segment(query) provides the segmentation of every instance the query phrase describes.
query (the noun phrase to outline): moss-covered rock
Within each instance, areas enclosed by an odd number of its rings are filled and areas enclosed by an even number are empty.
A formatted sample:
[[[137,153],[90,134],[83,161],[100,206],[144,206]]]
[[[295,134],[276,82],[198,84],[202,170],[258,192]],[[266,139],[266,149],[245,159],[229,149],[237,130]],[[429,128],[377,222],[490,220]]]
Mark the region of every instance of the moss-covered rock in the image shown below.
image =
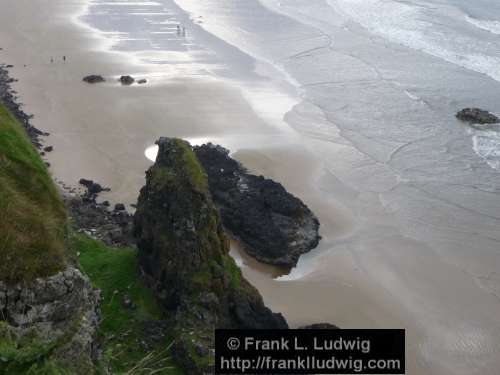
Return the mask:
[[[215,328],[287,328],[287,324],[281,314],[272,313],[264,304],[258,291],[245,280],[229,254],[229,243],[223,231],[219,214],[212,201],[208,188],[207,176],[188,143],[179,139],[162,138],[158,142],[159,150],[156,162],[146,173],[146,184],[141,190],[135,217],[135,232],[139,253],[139,261],[148,283],[163,306],[172,318],[171,325],[176,340],[175,351],[177,358],[189,374],[200,374],[209,370],[213,363],[213,337]]]

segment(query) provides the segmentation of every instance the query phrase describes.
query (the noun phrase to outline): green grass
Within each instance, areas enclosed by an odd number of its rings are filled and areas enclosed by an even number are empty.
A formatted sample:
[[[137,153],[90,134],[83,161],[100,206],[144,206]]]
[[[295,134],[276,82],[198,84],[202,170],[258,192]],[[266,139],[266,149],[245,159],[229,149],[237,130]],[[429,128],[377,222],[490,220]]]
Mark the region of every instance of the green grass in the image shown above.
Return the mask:
[[[183,373],[172,363],[169,354],[171,340],[165,339],[163,343],[159,343],[150,351],[145,351],[139,342],[143,339],[143,325],[144,321],[158,320],[162,318],[162,313],[151,291],[146,288],[139,276],[136,251],[131,249],[117,249],[108,247],[103,244],[84,235],[76,235],[73,241],[74,249],[80,253],[79,259],[82,269],[90,278],[95,286],[101,290],[102,296],[101,306],[102,316],[102,321],[99,328],[99,336],[104,349],[104,362],[109,362],[114,374],[179,374]],[[122,303],[124,294],[129,295],[136,309],[125,308]]]
[[[10,283],[19,282],[28,282],[37,277],[44,277],[52,275],[63,269],[65,265],[65,245],[66,211],[55,186],[44,164],[19,123],[1,103],[0,106],[0,260],[0,280]]]
[[[70,371],[67,369],[55,359],[51,358],[53,349],[57,346],[58,342],[39,339],[37,331],[33,331],[21,338],[18,337],[12,328],[6,323],[0,321],[0,374],[53,375],[70,375]]]
[[[208,181],[204,170],[195,155],[189,143],[181,139],[173,138],[172,141],[175,147],[175,151],[169,155],[169,158],[173,158],[173,162],[171,164],[176,167],[172,169],[165,169],[164,166],[156,165],[152,167],[152,184],[158,189],[169,184],[174,184],[176,185],[180,183],[187,184],[192,188],[200,192],[204,193],[208,191]]]

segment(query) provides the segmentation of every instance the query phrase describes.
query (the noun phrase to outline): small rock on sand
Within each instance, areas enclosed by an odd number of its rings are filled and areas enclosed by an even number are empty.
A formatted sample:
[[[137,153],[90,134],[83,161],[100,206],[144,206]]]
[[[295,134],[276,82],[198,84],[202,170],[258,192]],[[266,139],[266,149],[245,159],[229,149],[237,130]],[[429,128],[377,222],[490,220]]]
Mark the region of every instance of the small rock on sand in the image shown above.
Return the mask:
[[[91,84],[102,82],[106,81],[105,80],[102,76],[98,75],[91,75],[84,77],[83,80],[84,81]]]

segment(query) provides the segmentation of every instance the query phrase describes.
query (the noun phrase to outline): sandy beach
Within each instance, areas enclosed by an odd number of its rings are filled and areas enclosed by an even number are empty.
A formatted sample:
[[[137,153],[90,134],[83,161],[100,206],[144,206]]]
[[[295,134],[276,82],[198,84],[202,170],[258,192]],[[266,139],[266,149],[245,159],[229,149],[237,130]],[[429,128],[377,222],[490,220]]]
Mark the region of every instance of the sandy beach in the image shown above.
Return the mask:
[[[14,85],[28,113],[34,114],[33,125],[51,135],[44,141],[55,149],[46,155],[53,177],[77,188],[79,178],[90,178],[112,189],[100,198],[129,205],[135,203],[144,181],[144,172],[151,163],[143,153],[161,136],[181,137],[193,143],[214,142],[229,148],[235,157],[251,171],[276,180],[305,202],[320,219],[322,240],[318,248],[302,257],[297,268],[288,275],[250,259],[234,243],[232,251],[250,282],[258,288],[269,308],[282,312],[292,327],[319,322],[330,322],[344,328],[405,328],[407,332],[407,374],[465,374],[476,373],[495,375],[500,359],[500,305],[498,297],[492,292],[498,283],[493,279],[491,289],[486,289],[463,266],[463,259],[446,258],[445,253],[412,236],[412,227],[402,234],[391,198],[384,202],[377,194],[391,184],[377,177],[389,172],[374,163],[366,168],[361,166],[362,157],[349,151],[347,144],[326,142],[300,131],[300,107],[307,111],[304,103],[288,116],[288,123],[275,121],[276,113],[259,110],[258,101],[273,107],[267,93],[255,90],[249,95],[247,85],[206,74],[199,74],[198,70],[210,71],[180,52],[164,53],[178,62],[169,65],[147,64],[127,53],[110,49],[109,41],[79,19],[88,5],[85,0],[54,0],[49,3],[41,0],[3,1],[0,19],[0,62],[14,65],[10,74],[20,80]],[[356,180],[365,180],[370,189],[360,192],[341,178],[348,173],[359,173]],[[122,73],[149,80],[145,85],[122,86],[117,80]],[[107,82],[91,86],[81,81],[87,74],[102,74]],[[499,263],[496,254],[485,252],[483,261],[493,268]],[[493,233],[496,225],[492,224],[484,230]],[[278,108],[285,99],[284,95],[275,102]],[[462,362],[455,364],[465,353],[469,356]],[[478,274],[485,273],[482,262]],[[315,124],[319,127],[322,120],[318,118]]]

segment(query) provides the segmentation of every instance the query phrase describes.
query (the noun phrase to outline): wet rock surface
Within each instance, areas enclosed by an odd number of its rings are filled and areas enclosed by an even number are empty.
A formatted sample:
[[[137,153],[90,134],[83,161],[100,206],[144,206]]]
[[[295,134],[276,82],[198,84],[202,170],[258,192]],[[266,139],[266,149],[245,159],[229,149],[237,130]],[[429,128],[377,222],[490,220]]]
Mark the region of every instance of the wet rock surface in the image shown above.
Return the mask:
[[[244,279],[239,269],[229,255],[229,244],[223,230],[219,214],[211,199],[206,176],[188,143],[178,139],[163,138],[158,141],[159,151],[155,164],[146,172],[146,184],[141,190],[134,221],[141,268],[147,281],[170,318],[169,325],[171,330],[176,333],[174,349],[175,357],[188,374],[210,373],[213,362],[213,328],[287,328],[287,324],[281,314],[275,314],[265,306],[258,291]]]
[[[492,124],[500,122],[500,119],[496,116],[485,110],[477,108],[465,108],[458,112],[456,115],[457,118],[462,121],[467,122],[474,124]]]
[[[243,243],[246,251],[260,261],[271,264],[290,267],[295,266],[300,256],[314,248],[318,245],[320,239],[319,232],[319,222],[309,208],[297,198],[286,191],[282,185],[272,180],[250,174],[235,160],[229,156],[229,151],[219,146],[211,144],[194,147],[195,153],[207,173],[211,193],[215,204],[219,208],[224,226]]]

